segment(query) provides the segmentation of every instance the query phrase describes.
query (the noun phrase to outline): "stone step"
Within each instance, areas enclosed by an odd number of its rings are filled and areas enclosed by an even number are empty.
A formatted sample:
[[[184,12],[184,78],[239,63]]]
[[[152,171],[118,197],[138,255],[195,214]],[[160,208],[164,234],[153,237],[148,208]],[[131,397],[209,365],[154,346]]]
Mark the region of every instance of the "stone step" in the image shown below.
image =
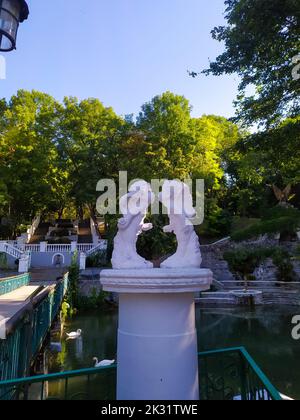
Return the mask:
[[[78,243],[80,244],[91,243],[93,242],[92,231],[91,233],[90,221],[91,220],[87,219],[86,220],[79,222],[78,229]]]
[[[215,277],[213,280],[213,287],[218,290],[223,290],[224,288],[223,283],[218,281]]]
[[[226,305],[230,305],[230,306],[235,304],[234,300],[230,298],[224,298],[212,297],[210,298],[197,298],[196,300],[196,304],[199,304],[205,306],[214,305],[212,306]]]
[[[251,288],[268,289],[272,288],[273,289],[283,289],[298,290],[300,293],[300,284],[299,282],[289,283],[280,282],[268,281],[249,281],[248,283],[248,287]],[[228,289],[243,288],[245,287],[245,283],[241,281],[230,281],[226,282],[222,282],[224,289]]]
[[[211,297],[220,298],[231,298],[230,293],[230,292],[226,291],[228,292],[202,292],[201,294],[201,298],[213,298]]]

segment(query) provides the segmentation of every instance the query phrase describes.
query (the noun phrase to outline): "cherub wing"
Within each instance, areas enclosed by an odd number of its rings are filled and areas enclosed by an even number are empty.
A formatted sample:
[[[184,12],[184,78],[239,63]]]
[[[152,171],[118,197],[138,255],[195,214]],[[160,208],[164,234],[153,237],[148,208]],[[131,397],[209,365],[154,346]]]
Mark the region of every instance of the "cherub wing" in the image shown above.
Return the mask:
[[[279,201],[281,202],[284,196],[283,194],[283,190],[282,192],[274,183],[272,186],[272,187],[275,195],[278,200]]]
[[[291,194],[292,186],[290,183],[283,191],[284,197],[286,201],[290,201],[289,200]]]

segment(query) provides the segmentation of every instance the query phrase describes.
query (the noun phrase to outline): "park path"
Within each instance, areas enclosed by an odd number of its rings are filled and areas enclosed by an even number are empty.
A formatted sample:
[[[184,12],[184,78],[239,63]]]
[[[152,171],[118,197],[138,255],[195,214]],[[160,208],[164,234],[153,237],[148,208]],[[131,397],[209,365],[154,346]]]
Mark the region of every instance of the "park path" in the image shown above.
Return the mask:
[[[1,325],[5,324],[13,318],[17,317],[19,312],[27,305],[31,298],[37,294],[42,290],[41,286],[47,287],[51,286],[55,286],[59,278],[63,277],[67,270],[62,268],[58,269],[34,269],[30,272],[31,276],[31,280],[29,285],[21,287],[9,293],[0,296],[0,340],[1,338]]]
[[[31,277],[30,285],[40,285],[47,286],[52,285],[57,283],[57,279],[58,279],[64,276],[67,272],[67,268],[36,268],[38,269],[33,269],[30,271]]]

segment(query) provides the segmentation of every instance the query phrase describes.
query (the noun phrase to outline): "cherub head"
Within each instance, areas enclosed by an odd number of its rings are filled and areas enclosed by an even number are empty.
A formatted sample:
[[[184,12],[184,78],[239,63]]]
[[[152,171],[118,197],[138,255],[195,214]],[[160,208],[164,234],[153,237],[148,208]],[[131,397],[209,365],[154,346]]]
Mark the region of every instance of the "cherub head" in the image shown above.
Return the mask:
[[[127,194],[120,199],[120,209],[123,215],[125,216],[129,214],[134,216],[138,214],[145,214],[149,206],[153,203],[155,199],[155,195],[152,191],[150,184],[145,181],[141,180],[134,183],[130,186],[128,194]]]
[[[159,198],[162,203],[167,209],[169,214],[182,215],[189,219],[196,217],[196,212],[193,206],[193,202],[192,195],[190,191],[189,186],[182,182],[174,180],[175,181],[165,181],[162,188],[162,192],[160,193]]]

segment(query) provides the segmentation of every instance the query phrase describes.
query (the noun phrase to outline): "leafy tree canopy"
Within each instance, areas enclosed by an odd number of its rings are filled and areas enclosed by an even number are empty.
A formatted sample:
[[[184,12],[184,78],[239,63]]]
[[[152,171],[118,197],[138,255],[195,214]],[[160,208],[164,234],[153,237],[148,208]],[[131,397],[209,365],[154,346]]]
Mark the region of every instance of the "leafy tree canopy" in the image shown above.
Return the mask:
[[[225,0],[227,25],[214,28],[212,35],[215,40],[225,43],[225,50],[223,54],[219,55],[216,59],[204,73],[217,75],[228,74],[238,74],[241,79],[238,98],[236,102],[238,121],[248,125],[255,123],[271,126],[278,124],[284,118],[298,116],[300,109],[300,80],[292,79],[292,70],[294,66],[291,59],[300,53],[300,7],[299,0]],[[254,94],[249,94],[249,88],[255,90]]]
[[[194,119],[191,115],[191,106],[186,98],[167,92],[154,98],[148,103],[144,104],[136,122],[131,118],[120,118],[111,108],[107,108],[97,99],[88,99],[80,101],[73,97],[65,98],[62,104],[47,94],[35,91],[29,92],[21,90],[8,101],[0,101],[0,217],[8,215],[15,226],[28,222],[38,212],[57,212],[60,216],[65,208],[76,210],[79,216],[83,216],[84,208],[88,208],[92,217],[96,215],[96,201],[99,194],[96,190],[97,182],[103,178],[118,181],[119,171],[128,171],[128,179],[142,178],[147,180],[173,178],[205,178],[208,193],[213,194],[225,183],[225,173],[228,163],[228,154],[240,137],[238,127],[222,117],[208,116]]]
[[[54,141],[56,130],[57,113],[60,105],[50,96],[36,91],[31,92],[20,91],[6,104],[2,102],[0,123],[1,128],[0,137],[0,209],[16,223],[32,218],[39,210],[49,207],[53,198],[59,187],[61,176],[57,162],[58,156]]]

